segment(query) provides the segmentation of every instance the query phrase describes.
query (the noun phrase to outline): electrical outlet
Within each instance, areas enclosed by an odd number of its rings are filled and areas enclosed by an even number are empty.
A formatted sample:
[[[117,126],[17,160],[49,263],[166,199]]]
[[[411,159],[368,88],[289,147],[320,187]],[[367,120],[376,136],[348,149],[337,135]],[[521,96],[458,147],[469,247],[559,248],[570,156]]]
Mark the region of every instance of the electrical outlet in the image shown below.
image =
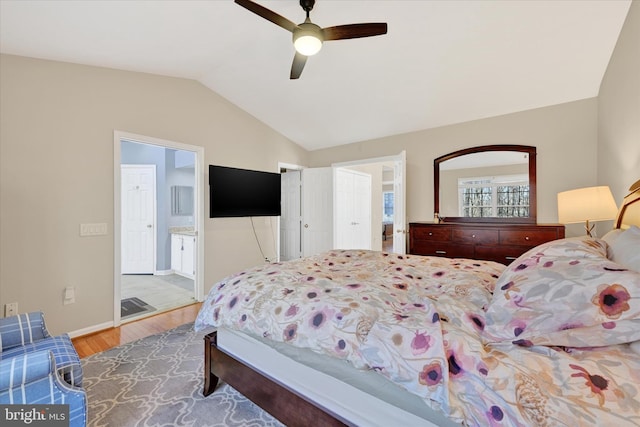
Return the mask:
[[[7,303],[5,306],[5,317],[13,316],[18,314],[18,304],[19,303],[16,302],[12,303]]]

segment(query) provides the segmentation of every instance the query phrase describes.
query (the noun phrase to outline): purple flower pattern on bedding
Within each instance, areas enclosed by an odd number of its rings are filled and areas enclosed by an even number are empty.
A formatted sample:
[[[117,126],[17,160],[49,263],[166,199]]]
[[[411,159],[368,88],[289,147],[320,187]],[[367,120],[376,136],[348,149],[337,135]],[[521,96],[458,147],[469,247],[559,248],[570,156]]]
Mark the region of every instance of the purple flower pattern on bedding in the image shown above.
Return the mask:
[[[196,320],[196,328],[222,326],[347,360],[357,368],[374,370],[405,389],[422,397],[429,406],[440,410],[453,419],[473,426],[582,425],[603,425],[612,420],[621,425],[640,423],[640,404],[637,399],[640,380],[640,359],[623,346],[600,349],[577,349],[513,344],[511,340],[488,345],[483,342],[487,327],[486,311],[492,305],[494,286],[506,267],[493,262],[445,258],[397,255],[371,251],[336,250],[308,258],[253,268],[229,277],[214,285]],[[517,280],[500,291],[500,295],[518,298],[517,288],[523,284]],[[620,301],[625,297],[619,288],[602,288],[603,302],[613,295]],[[527,258],[521,264],[537,265],[538,261]],[[518,323],[510,320],[509,327],[518,330]],[[611,311],[621,310],[625,303],[621,302]],[[526,330],[526,321],[521,321],[520,328]]]
[[[487,312],[486,342],[510,341],[522,345],[538,344],[555,346],[594,347],[629,343],[640,339],[640,273],[628,269],[607,259],[607,244],[604,240],[582,237],[550,242],[539,246],[526,253],[508,267],[497,282],[493,300]]]

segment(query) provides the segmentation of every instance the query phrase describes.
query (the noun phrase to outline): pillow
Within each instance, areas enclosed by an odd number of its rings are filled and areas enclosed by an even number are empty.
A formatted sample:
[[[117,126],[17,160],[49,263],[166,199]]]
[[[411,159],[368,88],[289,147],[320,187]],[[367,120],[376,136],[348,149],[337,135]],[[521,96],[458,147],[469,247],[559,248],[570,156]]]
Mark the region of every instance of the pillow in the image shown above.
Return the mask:
[[[607,255],[607,256],[611,260],[613,255],[611,247],[612,246],[614,241],[625,231],[621,229],[612,229],[603,236],[602,239],[603,240],[608,244]]]
[[[617,234],[611,241],[607,241],[610,249],[609,258],[615,262],[624,266],[632,270],[640,272],[640,228],[633,226]]]
[[[608,232],[602,237],[602,240],[605,240],[609,245],[613,244],[613,242],[625,231],[622,229],[613,229]]]
[[[530,250],[508,266],[496,283],[494,294],[487,310],[483,340],[487,343],[508,341],[518,345],[539,345],[577,347],[594,347],[626,343],[640,340],[640,273],[626,269],[606,258],[607,245],[603,240],[585,237],[551,241]]]

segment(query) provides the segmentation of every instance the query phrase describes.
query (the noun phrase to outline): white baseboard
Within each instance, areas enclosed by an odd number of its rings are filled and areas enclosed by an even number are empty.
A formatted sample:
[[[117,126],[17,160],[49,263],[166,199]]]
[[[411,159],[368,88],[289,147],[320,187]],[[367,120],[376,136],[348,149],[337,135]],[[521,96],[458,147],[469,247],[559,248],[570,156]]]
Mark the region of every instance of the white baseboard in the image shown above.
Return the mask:
[[[174,274],[174,271],[170,269],[171,270],[156,270],[154,273],[154,275],[162,276],[165,275],[169,275]]]
[[[114,321],[110,321],[106,322],[100,324],[77,330],[68,333],[71,338],[75,338],[81,336],[90,334],[96,332],[114,327]]]

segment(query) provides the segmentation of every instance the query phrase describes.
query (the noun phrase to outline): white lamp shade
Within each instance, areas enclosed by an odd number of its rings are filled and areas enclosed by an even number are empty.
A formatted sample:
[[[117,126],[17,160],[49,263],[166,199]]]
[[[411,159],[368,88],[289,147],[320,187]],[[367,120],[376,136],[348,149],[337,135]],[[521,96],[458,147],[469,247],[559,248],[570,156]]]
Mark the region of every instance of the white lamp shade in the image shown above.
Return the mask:
[[[572,190],[558,193],[558,218],[559,222],[564,224],[585,222],[586,221],[602,221],[615,219],[618,210],[612,194],[608,186],[598,186]]]

